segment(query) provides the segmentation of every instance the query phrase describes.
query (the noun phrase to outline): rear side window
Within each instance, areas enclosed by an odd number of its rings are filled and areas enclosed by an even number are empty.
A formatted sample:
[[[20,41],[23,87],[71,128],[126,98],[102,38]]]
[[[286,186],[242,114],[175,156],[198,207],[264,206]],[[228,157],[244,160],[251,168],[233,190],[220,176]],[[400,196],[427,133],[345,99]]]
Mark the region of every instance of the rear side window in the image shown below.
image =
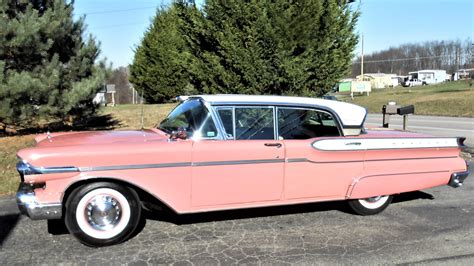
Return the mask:
[[[278,107],[278,133],[279,139],[306,139],[324,136],[341,136],[335,120],[329,113],[311,109],[284,108]]]
[[[254,140],[275,139],[274,116],[274,107],[235,107],[235,136],[237,140]]]

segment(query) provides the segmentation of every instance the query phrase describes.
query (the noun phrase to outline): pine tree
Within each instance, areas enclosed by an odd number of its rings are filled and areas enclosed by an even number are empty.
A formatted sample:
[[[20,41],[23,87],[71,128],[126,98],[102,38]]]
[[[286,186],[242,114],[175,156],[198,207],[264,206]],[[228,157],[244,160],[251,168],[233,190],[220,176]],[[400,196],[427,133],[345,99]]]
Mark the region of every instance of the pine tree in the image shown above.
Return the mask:
[[[343,0],[327,0],[323,1],[309,0],[290,1],[286,0],[207,0],[201,10],[186,1],[174,1],[170,7],[158,11],[152,26],[137,49],[132,70],[132,81],[138,89],[143,89],[148,101],[164,101],[181,93],[185,87],[191,87],[194,92],[207,94],[224,93],[257,94],[274,94],[312,96],[319,96],[329,91],[334,84],[349,71],[353,51],[357,43],[357,36],[354,31],[358,13],[350,10],[348,2]]]
[[[138,92],[143,95],[147,102],[152,103],[159,103],[168,101],[173,98],[182,94],[187,90],[187,94],[192,94],[192,87],[189,91],[189,77],[185,62],[188,51],[183,39],[178,30],[180,21],[177,16],[176,7],[177,3],[173,3],[169,8],[158,8],[152,24],[145,33],[141,43],[136,49],[133,63],[130,67],[131,76],[130,80],[134,85]]]
[[[181,29],[194,55],[193,66],[189,69],[197,69],[192,74],[192,81],[195,88],[204,93],[284,94],[291,95],[320,96],[328,91],[349,69],[357,39],[354,30],[359,13],[350,11],[347,1],[333,0],[322,1],[304,0],[298,1],[276,0],[207,0],[204,8],[202,17],[179,14],[187,21]]]
[[[40,119],[60,119],[64,121],[76,118],[83,118],[94,112],[97,107],[91,102],[97,91],[102,88],[105,77],[105,69],[104,62],[96,63],[99,52],[98,46],[93,37],[83,38],[84,28],[84,18],[74,21],[73,16],[73,2],[67,3],[63,0],[39,0],[37,1],[1,1],[0,8],[0,123],[24,126],[31,126]]]

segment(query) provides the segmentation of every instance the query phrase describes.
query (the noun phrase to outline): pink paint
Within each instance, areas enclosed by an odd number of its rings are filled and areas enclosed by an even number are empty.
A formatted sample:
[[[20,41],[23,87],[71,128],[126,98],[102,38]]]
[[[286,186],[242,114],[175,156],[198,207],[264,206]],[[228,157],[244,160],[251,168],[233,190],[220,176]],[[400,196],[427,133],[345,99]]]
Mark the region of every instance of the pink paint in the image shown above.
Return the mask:
[[[36,147],[20,150],[17,155],[35,167],[78,167],[82,172],[25,175],[25,183],[45,182],[47,186],[34,190],[39,203],[61,202],[67,188],[80,180],[93,180],[97,178],[107,178],[121,180],[139,187],[148,192],[179,213],[185,213],[335,200],[363,198],[419,190],[448,184],[452,172],[466,171],[464,160],[459,157],[459,148],[437,148],[347,151],[323,151],[315,149],[311,144],[319,138],[304,140],[186,140],[170,141],[165,133],[155,129],[142,131],[74,132],[38,136]],[[369,131],[369,133],[350,137],[359,139],[376,138],[426,138],[428,135],[396,131]]]

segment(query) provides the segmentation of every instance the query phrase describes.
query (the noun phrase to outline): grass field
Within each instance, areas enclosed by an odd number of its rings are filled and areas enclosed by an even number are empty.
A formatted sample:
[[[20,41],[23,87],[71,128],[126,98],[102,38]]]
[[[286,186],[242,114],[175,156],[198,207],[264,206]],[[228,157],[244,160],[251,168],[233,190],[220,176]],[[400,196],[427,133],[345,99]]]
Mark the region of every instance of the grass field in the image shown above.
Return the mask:
[[[363,95],[355,95],[353,102],[350,98],[350,94],[334,94],[340,99],[347,102],[351,102],[366,107],[372,113],[381,113],[382,107],[390,101],[394,101],[398,104],[403,105],[415,105],[415,114],[424,115],[457,116],[474,117],[474,84],[467,81],[457,81],[455,82],[449,82],[437,85],[420,86],[408,88],[400,87],[385,89],[373,89],[369,96]]]
[[[458,81],[437,85],[421,87],[375,90],[368,96],[356,96],[354,101],[351,100],[348,94],[337,94],[338,98],[348,102],[352,102],[365,107],[371,112],[376,113],[380,113],[383,105],[390,101],[395,101],[399,104],[403,105],[414,104],[416,114],[454,116],[474,116],[474,88],[468,82]],[[0,137],[0,195],[9,194],[13,193],[17,188],[19,180],[15,167],[17,161],[16,156],[16,152],[22,148],[34,145],[34,135],[24,135],[26,136],[4,137]],[[110,125],[105,128],[120,130],[141,128],[141,121],[142,105],[122,105],[114,107],[104,107],[98,115],[108,117]],[[176,104],[162,104],[160,105],[143,105],[144,120],[143,123],[145,128],[149,128],[153,127],[162,120]],[[94,130],[94,126],[90,129]]]

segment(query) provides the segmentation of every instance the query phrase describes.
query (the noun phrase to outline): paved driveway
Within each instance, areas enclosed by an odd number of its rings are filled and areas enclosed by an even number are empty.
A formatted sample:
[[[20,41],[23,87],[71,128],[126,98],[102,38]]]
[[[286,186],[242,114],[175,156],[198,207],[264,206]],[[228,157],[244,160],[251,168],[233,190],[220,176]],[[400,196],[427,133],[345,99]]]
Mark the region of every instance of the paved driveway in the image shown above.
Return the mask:
[[[474,265],[474,178],[471,174],[463,188],[455,189],[446,186],[419,192],[403,194],[395,198],[395,202],[383,214],[367,217],[348,214],[344,203],[326,203],[225,212],[186,216],[159,214],[149,215],[141,232],[128,242],[115,246],[97,249],[84,247],[69,234],[49,235],[45,221],[33,221],[18,215],[14,200],[10,198],[0,198],[0,266],[15,263],[55,264],[59,263],[110,264],[206,264],[256,263],[271,264],[335,263],[354,264],[407,263],[436,264],[452,263]]]

